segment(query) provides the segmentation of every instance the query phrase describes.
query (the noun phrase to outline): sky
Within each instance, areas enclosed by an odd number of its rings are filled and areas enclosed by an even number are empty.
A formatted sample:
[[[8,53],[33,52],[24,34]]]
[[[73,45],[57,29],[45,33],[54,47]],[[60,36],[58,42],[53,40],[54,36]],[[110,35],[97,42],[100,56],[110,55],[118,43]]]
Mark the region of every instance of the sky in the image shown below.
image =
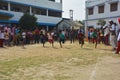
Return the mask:
[[[85,0],[63,0],[63,18],[69,18],[69,10],[72,9],[73,11],[73,19],[76,20],[84,20],[85,18]]]

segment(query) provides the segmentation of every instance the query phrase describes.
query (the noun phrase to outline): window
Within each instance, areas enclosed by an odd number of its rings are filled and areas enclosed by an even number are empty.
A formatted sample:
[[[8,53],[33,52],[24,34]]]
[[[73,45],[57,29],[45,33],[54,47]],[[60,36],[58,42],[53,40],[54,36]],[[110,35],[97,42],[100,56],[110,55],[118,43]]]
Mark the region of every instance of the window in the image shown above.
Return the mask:
[[[112,12],[113,11],[117,11],[118,9],[118,3],[111,3],[110,6],[110,11]]]
[[[91,7],[93,8],[88,8],[88,15],[93,15],[93,9],[95,8]]]
[[[58,17],[62,17],[62,12],[55,11],[49,10],[48,12],[48,16]]]
[[[8,4],[5,2],[1,2],[0,0],[0,9],[3,10],[8,10]]]
[[[51,1],[55,2],[55,0],[48,0]]]
[[[100,5],[102,6],[98,6],[98,13],[104,13],[104,5]]]
[[[41,15],[48,15],[46,14],[47,12],[46,11],[48,10],[40,8],[33,7],[32,10],[33,15],[34,14]]]

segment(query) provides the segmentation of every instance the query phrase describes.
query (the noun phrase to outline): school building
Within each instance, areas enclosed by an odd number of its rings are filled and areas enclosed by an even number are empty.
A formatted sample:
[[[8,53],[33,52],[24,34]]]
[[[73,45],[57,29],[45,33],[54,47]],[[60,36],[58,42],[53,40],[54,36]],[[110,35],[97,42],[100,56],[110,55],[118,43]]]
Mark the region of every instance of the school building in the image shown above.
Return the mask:
[[[62,19],[62,0],[0,0],[0,24],[10,24],[15,23],[16,25],[19,21],[19,20],[24,13],[35,14],[36,18],[37,16],[37,21],[39,25],[43,27],[43,26],[47,28],[48,29],[52,27],[55,27],[57,23],[59,23]]]
[[[93,27],[94,28],[100,28],[99,24],[98,26],[98,21],[101,20],[107,21],[105,22],[107,23],[110,21],[108,20],[113,20],[114,22],[118,22],[117,19],[120,18],[120,0],[86,0],[86,18],[85,22],[86,30],[89,28]]]

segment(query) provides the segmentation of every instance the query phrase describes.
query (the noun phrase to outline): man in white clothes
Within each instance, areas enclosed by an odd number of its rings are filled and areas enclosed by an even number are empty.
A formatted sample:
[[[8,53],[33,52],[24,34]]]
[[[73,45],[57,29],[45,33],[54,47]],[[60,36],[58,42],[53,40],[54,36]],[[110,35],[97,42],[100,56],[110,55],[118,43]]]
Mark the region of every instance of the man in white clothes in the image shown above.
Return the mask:
[[[24,45],[26,41],[26,32],[24,30],[21,35],[22,35],[22,47],[25,48]]]
[[[111,21],[113,20],[109,21],[110,25],[109,27],[110,31],[110,42],[113,48],[113,50],[116,50],[116,26],[115,26],[113,21]]]
[[[108,26],[107,23],[104,27],[103,25],[104,35],[104,41],[106,45],[109,45],[109,37],[110,31]]]

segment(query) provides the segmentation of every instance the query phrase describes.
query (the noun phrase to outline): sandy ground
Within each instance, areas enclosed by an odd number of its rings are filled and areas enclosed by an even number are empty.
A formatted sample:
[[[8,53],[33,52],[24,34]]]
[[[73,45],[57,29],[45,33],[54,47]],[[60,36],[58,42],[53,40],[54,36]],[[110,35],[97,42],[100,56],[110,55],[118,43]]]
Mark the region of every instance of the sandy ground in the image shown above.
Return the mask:
[[[120,58],[116,58],[118,59],[111,57],[103,57],[105,58],[101,58],[103,59],[97,63],[93,65],[90,65],[86,67],[82,67],[76,66],[78,67],[72,66],[70,66],[69,63],[54,63],[54,65],[49,64],[45,64],[39,67],[30,68],[24,69],[19,69],[18,71],[19,73],[12,74],[11,76],[12,80],[120,80]],[[61,71],[58,70],[61,69]],[[30,77],[27,76],[32,76]]]
[[[0,75],[0,80],[120,80],[120,57],[106,56],[102,57],[98,57],[97,59],[97,63],[86,66],[75,66],[70,63],[78,62],[82,59],[71,57],[73,58],[69,58],[69,59],[62,62],[57,62],[42,64],[40,66],[36,66],[24,68],[18,68],[16,73],[14,73],[9,76],[8,77],[1,74]],[[25,57],[25,58],[29,57],[38,56],[43,56],[45,53],[45,56],[51,56],[51,55],[58,58],[60,57],[58,56],[62,57],[66,56],[65,59],[68,57],[72,56],[66,52],[68,52],[68,50],[71,50],[69,44],[66,44],[67,47],[66,47],[62,49],[57,45],[57,46],[54,50],[50,45],[46,47],[48,48],[43,48],[41,47],[43,46],[35,44],[37,45],[30,45],[25,47],[28,49],[23,49],[19,46],[18,48],[17,46],[9,48],[4,48],[0,49],[0,61],[7,61],[11,60]],[[101,52],[99,53],[104,53],[106,50],[100,50]],[[63,52],[64,50],[64,55],[62,54],[60,54],[62,50]],[[55,55],[53,54],[57,54],[57,56]],[[51,49],[46,49],[49,48]],[[41,49],[43,50],[38,50]],[[106,51],[109,52],[111,51]],[[75,47],[74,45],[73,47]],[[46,51],[47,50],[49,51]]]

